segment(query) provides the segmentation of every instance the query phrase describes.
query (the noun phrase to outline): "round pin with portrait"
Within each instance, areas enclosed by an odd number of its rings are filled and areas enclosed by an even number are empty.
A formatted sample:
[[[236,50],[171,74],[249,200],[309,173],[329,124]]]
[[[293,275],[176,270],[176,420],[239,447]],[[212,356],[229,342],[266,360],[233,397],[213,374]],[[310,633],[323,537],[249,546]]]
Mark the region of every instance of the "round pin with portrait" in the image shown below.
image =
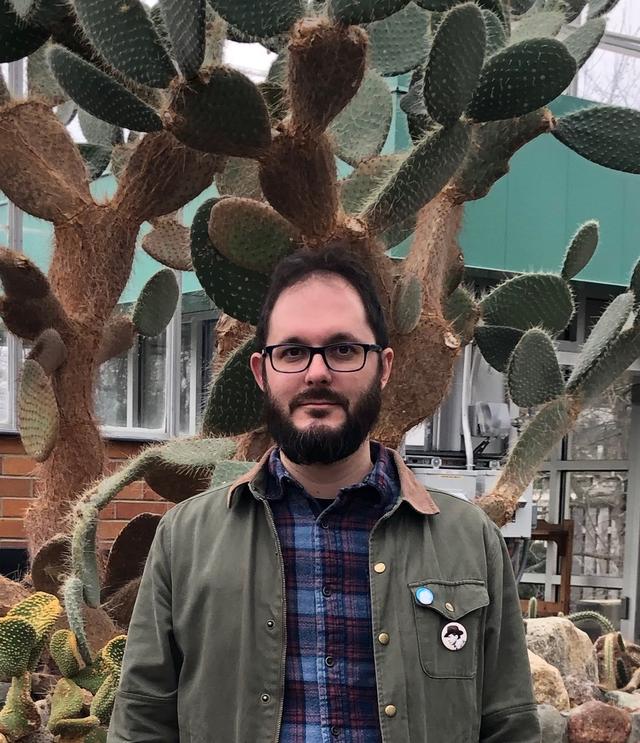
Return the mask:
[[[442,629],[441,636],[441,640],[443,644],[448,650],[455,651],[461,650],[465,645],[467,641],[467,632],[463,625],[457,622],[450,622]]]

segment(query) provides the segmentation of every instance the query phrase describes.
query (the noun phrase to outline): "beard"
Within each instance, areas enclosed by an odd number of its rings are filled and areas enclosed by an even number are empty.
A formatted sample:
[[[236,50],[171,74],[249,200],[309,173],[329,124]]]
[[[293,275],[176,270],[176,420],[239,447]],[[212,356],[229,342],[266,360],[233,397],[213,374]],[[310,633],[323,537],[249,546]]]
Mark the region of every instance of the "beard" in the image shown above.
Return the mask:
[[[299,465],[330,464],[342,460],[354,453],[362,444],[372,429],[378,417],[382,402],[382,393],[379,372],[372,383],[351,406],[345,397],[332,390],[320,388],[307,390],[291,400],[288,415],[272,396],[268,383],[265,383],[265,395],[264,410],[265,420],[269,433],[288,459]],[[311,423],[305,430],[300,430],[292,423],[291,416],[296,408],[310,400],[320,400],[338,404],[343,408],[346,417],[344,423],[336,428],[318,423]]]

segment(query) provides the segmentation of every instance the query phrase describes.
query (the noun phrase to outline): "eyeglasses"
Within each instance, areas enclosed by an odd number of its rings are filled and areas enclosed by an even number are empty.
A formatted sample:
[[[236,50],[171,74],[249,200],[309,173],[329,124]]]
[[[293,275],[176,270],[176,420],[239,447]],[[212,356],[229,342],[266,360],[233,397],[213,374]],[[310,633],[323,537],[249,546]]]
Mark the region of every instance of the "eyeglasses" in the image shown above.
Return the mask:
[[[308,346],[299,344],[281,344],[266,346],[262,351],[262,357],[269,356],[273,368],[276,372],[285,373],[298,373],[308,369],[314,356],[319,353],[329,369],[336,372],[355,372],[360,370],[364,367],[368,352],[382,352],[382,346],[375,344],[344,342],[317,347]]]

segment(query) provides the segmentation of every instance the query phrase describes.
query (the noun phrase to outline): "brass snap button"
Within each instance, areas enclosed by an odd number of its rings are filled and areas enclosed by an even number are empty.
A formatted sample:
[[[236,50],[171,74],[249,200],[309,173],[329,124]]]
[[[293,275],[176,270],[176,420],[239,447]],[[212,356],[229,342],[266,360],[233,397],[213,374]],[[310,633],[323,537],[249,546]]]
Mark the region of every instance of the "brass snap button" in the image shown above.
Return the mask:
[[[263,693],[260,698],[261,698],[262,703],[268,703],[270,700],[270,695],[266,693]]]
[[[445,609],[446,607],[447,611],[452,612],[454,611],[454,606],[450,602],[446,602],[445,605]]]
[[[386,716],[389,717],[394,717],[397,713],[397,709],[395,705],[387,705],[384,710]]]
[[[374,571],[379,574],[384,573],[386,569],[386,567],[385,563],[381,562],[374,564]]]
[[[378,637],[378,640],[380,644],[384,645],[388,645],[390,641],[390,636],[386,633],[380,633]]]

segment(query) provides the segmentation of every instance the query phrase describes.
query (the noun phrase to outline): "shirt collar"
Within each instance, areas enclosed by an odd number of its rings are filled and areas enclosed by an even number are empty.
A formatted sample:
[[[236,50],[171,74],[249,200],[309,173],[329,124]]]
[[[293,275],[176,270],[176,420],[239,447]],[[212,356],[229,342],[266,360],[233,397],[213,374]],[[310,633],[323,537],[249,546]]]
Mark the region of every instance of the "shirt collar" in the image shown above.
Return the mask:
[[[424,485],[418,481],[414,473],[405,463],[397,451],[380,445],[395,464],[399,480],[402,499],[407,501],[420,514],[430,515],[439,513],[439,508]],[[227,504],[229,509],[243,486],[259,487],[264,481],[265,472],[268,472],[268,463],[272,453],[277,447],[271,447],[254,467],[232,484],[227,491]]]

